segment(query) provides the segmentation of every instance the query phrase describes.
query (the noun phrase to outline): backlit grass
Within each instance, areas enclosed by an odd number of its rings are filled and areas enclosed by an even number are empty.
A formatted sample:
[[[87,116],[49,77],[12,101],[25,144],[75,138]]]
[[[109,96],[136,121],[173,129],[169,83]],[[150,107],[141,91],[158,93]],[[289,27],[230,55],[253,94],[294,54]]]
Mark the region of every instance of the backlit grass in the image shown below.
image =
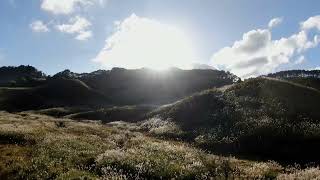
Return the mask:
[[[115,123],[104,125],[99,122],[88,121],[84,122],[78,122],[67,119],[58,119],[42,115],[28,113],[12,114],[1,111],[0,116],[0,179],[75,179],[79,178],[86,179],[169,179],[173,178],[180,179],[241,179],[248,178],[252,179],[279,178],[284,179],[292,177],[313,177],[319,173],[317,168],[303,170],[295,169],[289,171],[275,162],[256,162],[228,157],[217,156],[198,149],[187,143],[159,139],[147,136],[143,133],[137,132],[134,124],[124,123]]]

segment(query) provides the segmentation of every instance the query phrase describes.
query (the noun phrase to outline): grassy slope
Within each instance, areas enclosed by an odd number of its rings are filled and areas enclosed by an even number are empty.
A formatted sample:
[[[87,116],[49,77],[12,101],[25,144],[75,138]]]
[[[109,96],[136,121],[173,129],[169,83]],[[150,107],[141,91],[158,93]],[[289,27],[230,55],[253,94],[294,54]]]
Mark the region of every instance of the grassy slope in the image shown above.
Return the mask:
[[[320,94],[318,90],[306,87],[289,82],[263,78],[259,78],[249,80],[231,87],[223,92],[214,89],[202,92],[189,97],[175,103],[158,109],[148,115],[153,118],[140,126],[158,135],[176,137],[192,141],[206,148],[217,152],[243,154],[256,157],[271,158],[283,161],[291,161],[295,162],[302,161],[315,161],[319,158],[320,142],[320,113],[318,104],[320,101]]]
[[[285,168],[273,162],[255,162],[217,156],[202,151],[184,143],[157,139],[135,131],[134,125],[114,123],[112,125],[104,126],[97,122],[75,122],[68,119],[57,119],[46,116],[27,113],[13,114],[0,112],[0,179],[65,179],[82,178],[93,179],[102,178],[127,179],[138,178],[142,179],[179,178],[201,179],[218,178],[265,178],[278,176],[281,180],[290,177],[315,177],[320,175],[320,169],[312,168],[301,171],[299,169]]]
[[[288,78],[287,80],[292,82],[300,84],[305,86],[312,87],[316,89],[320,90],[320,79],[318,78],[310,78],[312,77],[305,78],[301,78],[297,77],[295,78]]]

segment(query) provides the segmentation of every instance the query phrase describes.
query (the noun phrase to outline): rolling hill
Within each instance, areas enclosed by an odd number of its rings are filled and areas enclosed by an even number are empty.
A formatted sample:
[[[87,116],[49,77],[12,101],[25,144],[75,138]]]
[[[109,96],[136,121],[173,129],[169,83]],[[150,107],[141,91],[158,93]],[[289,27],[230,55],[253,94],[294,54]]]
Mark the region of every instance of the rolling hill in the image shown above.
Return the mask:
[[[236,76],[222,71],[212,70],[188,70],[172,69],[165,72],[153,71],[149,69],[130,70],[115,68],[109,71],[102,70],[90,73],[77,74],[67,70],[46,78],[45,83],[35,87],[4,87],[0,89],[0,109],[11,111],[38,110],[37,113],[52,115],[56,117],[64,117],[79,120],[100,120],[106,123],[117,121],[124,121],[132,123],[138,123],[140,129],[157,136],[176,138],[192,142],[206,149],[221,153],[241,154],[259,158],[269,158],[284,161],[310,161],[319,156],[316,152],[320,149],[319,137],[320,115],[318,104],[320,100],[320,92],[318,88],[318,71],[289,71],[246,80],[242,82]]]
[[[35,108],[43,108],[67,106],[80,106],[87,105],[99,107],[106,105],[122,106],[131,105],[142,105],[149,104],[156,105],[170,103],[199,91],[215,87],[221,87],[226,85],[230,85],[241,79],[227,72],[214,70],[187,70],[173,69],[163,72],[155,71],[148,69],[144,69],[128,70],[119,68],[115,68],[109,71],[100,70],[90,73],[81,73],[83,74],[74,73],[68,70],[63,71],[51,77],[44,74],[32,67],[21,67],[16,68],[12,67],[3,67],[4,71],[10,71],[9,76],[0,77],[0,81],[7,82],[7,79],[15,79],[20,76],[20,68],[32,69],[27,71],[25,76],[32,77],[36,74],[42,77],[42,81],[36,87],[33,81],[26,81],[24,85],[20,87],[18,83],[8,85],[4,83],[2,86],[0,97],[2,103],[0,109],[7,110],[31,110]],[[21,87],[27,87],[22,89]]]
[[[64,179],[82,177],[94,178],[115,177],[130,177],[146,179],[177,178],[185,179],[222,178],[284,179],[294,177],[316,177],[319,173],[319,168],[311,168],[304,170],[291,168],[292,164],[298,163],[304,166],[311,163],[320,165],[320,111],[319,107],[320,97],[318,72],[293,71],[249,79],[242,81],[237,77],[227,72],[212,70],[187,70],[173,69],[161,72],[148,69],[129,70],[117,68],[107,71],[101,70],[90,73],[77,74],[67,70],[50,77],[43,75],[41,83],[33,85],[30,80],[21,85],[14,83],[9,86],[3,85],[0,89],[0,109],[11,112],[0,112],[0,178],[22,178],[38,176],[42,178],[60,178]],[[225,158],[231,155],[237,158]],[[270,160],[277,162],[260,162]],[[38,171],[45,172],[39,175]]]
[[[144,68],[142,69],[130,70],[119,68],[113,68],[111,71],[105,71],[101,70],[90,73],[79,74],[71,72],[67,70],[56,74],[53,78],[57,79],[61,78],[74,79],[78,79],[82,81],[92,88],[103,94],[107,97],[116,105],[154,104],[163,104],[172,102],[196,92],[215,87],[221,87],[225,85],[229,85],[241,79],[227,72],[214,70],[184,70],[173,68],[167,71],[156,71]]]
[[[141,127],[151,132],[157,132],[156,135],[172,137],[194,142],[202,147],[216,152],[246,155],[256,158],[274,159],[285,162],[290,161],[296,162],[301,161],[317,161],[319,156],[318,152],[320,149],[320,113],[318,104],[320,101],[320,92],[315,89],[286,81],[268,78],[257,78],[248,80],[230,87],[223,92],[218,89],[207,90],[181,100],[173,104],[161,107],[149,114],[150,119],[141,124]],[[163,126],[170,130],[154,131],[162,127]]]

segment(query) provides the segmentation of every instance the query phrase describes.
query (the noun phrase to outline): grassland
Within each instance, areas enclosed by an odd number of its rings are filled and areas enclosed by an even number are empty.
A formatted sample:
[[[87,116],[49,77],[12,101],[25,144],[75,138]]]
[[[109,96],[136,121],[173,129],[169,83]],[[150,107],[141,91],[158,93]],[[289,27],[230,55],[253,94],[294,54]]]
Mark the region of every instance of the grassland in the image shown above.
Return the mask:
[[[0,111],[0,179],[168,179],[172,178],[179,179],[242,179],[248,178],[253,179],[288,179],[303,178],[308,179],[320,176],[320,169],[316,167],[302,169],[298,166],[292,167],[284,167],[272,161],[258,162],[214,155],[182,142],[170,140],[158,139],[140,131],[137,124],[118,122],[103,124],[98,121],[85,121],[79,122],[68,119],[58,118],[24,112],[15,114]]]

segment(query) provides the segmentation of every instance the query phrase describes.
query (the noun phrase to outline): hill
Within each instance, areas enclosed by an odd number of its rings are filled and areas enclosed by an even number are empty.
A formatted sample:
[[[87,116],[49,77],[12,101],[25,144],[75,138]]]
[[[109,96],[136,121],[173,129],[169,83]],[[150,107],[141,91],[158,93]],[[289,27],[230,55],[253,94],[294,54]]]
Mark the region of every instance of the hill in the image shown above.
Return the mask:
[[[30,88],[0,88],[0,110],[19,111],[37,109],[53,107],[70,106],[93,106],[97,107],[101,106],[105,106],[108,102],[107,98],[97,92],[93,90],[82,82],[78,80],[64,79],[57,80],[48,80],[44,85],[36,87]]]
[[[46,77],[46,75],[40,71],[39,71],[35,68],[31,66],[26,66],[20,65],[22,66],[14,67],[9,66],[7,67],[0,67],[0,86],[5,87],[31,87],[35,86],[40,85],[45,81]]]
[[[305,77],[316,78],[320,78],[320,70],[290,70],[286,71],[282,71],[274,73],[272,73],[265,76],[270,77],[282,79],[287,79],[301,77],[307,78]]]
[[[320,78],[308,77],[303,78],[299,77],[295,77],[297,78],[292,78],[288,79],[289,81],[300,84],[306,86],[314,88],[318,90],[320,90]]]
[[[161,107],[149,114],[150,119],[141,124],[141,128],[159,136],[172,137],[194,142],[203,148],[222,153],[228,153],[247,156],[255,158],[274,159],[283,162],[309,162],[316,161],[320,158],[319,154],[320,146],[320,113],[318,103],[320,100],[320,93],[318,90],[290,82],[286,81],[268,78],[257,78],[248,80],[230,87],[224,91],[217,89],[208,90],[183,99],[173,104]]]
[[[196,92],[215,87],[221,87],[226,85],[230,85],[241,79],[227,72],[214,70],[187,70],[173,69],[163,72],[146,69],[127,70],[119,68],[115,68],[109,71],[100,70],[90,73],[74,73],[68,70],[63,71],[51,77],[47,77],[41,72],[30,66],[21,66],[17,67],[2,67],[3,72],[7,72],[7,76],[0,76],[0,82],[6,82],[19,77],[28,79],[23,84],[19,83],[9,84],[5,83],[1,84],[12,88],[4,87],[0,89],[0,110],[18,111],[48,108],[53,107],[76,106],[88,106],[103,107],[107,105],[119,106],[134,105],[146,105],[150,104],[155,105],[168,103],[172,102]],[[104,113],[93,110],[95,115],[100,114],[99,117]]]
[[[192,94],[196,92],[215,87],[220,87],[232,84],[240,80],[238,77],[227,72],[214,70],[184,70],[173,68],[167,71],[156,71],[144,68],[144,69],[129,70],[120,68],[113,68],[112,70],[108,71],[101,70],[90,73],[77,74],[68,70],[58,73],[51,78],[56,79],[62,78],[73,79],[77,79],[82,81],[90,87],[98,91],[107,97],[116,105],[154,104],[163,104],[173,102],[179,99]]]
[[[173,178],[180,179],[278,179],[318,177],[320,173],[319,168],[311,168],[304,170],[288,167],[296,162],[304,166],[312,163],[316,165],[320,164],[320,113],[319,109],[320,93],[318,86],[318,77],[315,75],[303,77],[299,75],[291,76],[284,75],[258,77],[242,81],[230,73],[214,70],[187,70],[173,69],[161,72],[148,69],[130,70],[115,68],[109,71],[100,70],[95,72],[79,74],[66,70],[44,80],[36,86],[14,87],[0,87],[0,109],[11,112],[0,112],[0,179],[56,179],[88,178],[169,179]],[[226,158],[231,155],[238,158]],[[260,162],[272,160],[277,162]]]
[[[320,90],[320,70],[309,70],[311,71],[303,70],[291,70],[289,71],[282,71],[275,73],[266,75],[266,77],[270,77],[280,79],[289,81],[300,84],[305,86],[312,87],[316,89]]]
[[[8,72],[6,76],[0,76],[0,82],[7,82],[2,84],[5,87],[0,90],[0,99],[2,103],[0,109],[5,110],[26,110],[36,108],[42,108],[68,106],[73,106],[92,105],[99,106],[107,104],[111,104],[117,106],[150,104],[163,104],[172,102],[196,92],[215,87],[221,87],[226,85],[230,85],[240,80],[239,78],[227,72],[214,70],[184,70],[172,68],[171,70],[162,72],[149,69],[143,69],[129,70],[118,68],[114,68],[109,71],[101,70],[90,73],[74,73],[68,70],[63,71],[51,77],[47,77],[41,72],[30,66],[21,66],[17,67],[3,67],[3,72]],[[12,80],[19,77],[27,79],[24,84],[18,83],[12,83]]]

